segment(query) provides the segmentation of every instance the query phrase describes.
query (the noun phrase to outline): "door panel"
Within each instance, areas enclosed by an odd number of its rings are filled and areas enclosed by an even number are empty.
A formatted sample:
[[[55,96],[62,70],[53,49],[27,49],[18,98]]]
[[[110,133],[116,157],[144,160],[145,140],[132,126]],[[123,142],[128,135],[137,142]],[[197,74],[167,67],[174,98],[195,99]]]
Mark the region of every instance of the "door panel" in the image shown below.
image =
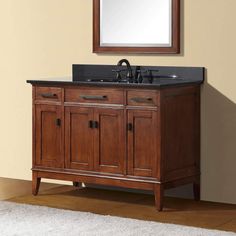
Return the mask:
[[[124,173],[125,148],[124,121],[124,109],[100,109],[95,109],[94,116],[94,120],[99,123],[96,129],[95,127],[94,145],[95,169],[98,171],[112,173]]]
[[[157,162],[159,153],[158,150],[158,146],[157,139],[158,135],[157,122],[157,111],[148,111],[128,110],[128,124],[129,128],[127,132],[128,132],[128,173],[129,175],[149,177],[157,177]]]
[[[65,133],[66,139],[65,137],[66,161],[66,168],[72,169],[85,170],[93,170],[93,131],[91,127],[90,129],[89,123],[93,118],[93,110],[89,108],[70,107],[66,107],[65,112]]]
[[[37,166],[50,167],[54,167],[59,168],[63,167],[63,163],[62,140],[62,115],[60,106],[48,105],[36,105],[35,110],[36,114],[35,115],[35,140],[36,144],[35,153],[36,158],[35,159],[35,165]]]

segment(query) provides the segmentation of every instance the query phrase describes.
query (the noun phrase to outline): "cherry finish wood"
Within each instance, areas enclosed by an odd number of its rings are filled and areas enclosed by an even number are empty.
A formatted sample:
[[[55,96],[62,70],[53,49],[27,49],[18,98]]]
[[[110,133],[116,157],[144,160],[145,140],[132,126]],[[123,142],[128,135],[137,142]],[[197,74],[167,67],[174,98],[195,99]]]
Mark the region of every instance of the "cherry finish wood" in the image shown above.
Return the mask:
[[[123,104],[124,102],[123,98],[124,100],[123,91],[121,90],[112,89],[106,90],[108,89],[102,89],[88,88],[84,89],[72,88],[67,88],[69,89],[65,89],[65,102],[80,103],[93,103],[112,104]],[[86,100],[86,96],[88,97]]]
[[[164,185],[160,184],[155,184],[154,188],[155,202],[156,209],[159,211],[162,211],[163,207],[163,203],[164,189]]]
[[[199,94],[200,92],[199,87],[187,87],[181,89],[175,88],[169,89],[165,89],[162,94],[161,123],[163,132],[162,135],[162,149],[164,157],[163,159],[164,181],[171,181],[177,178],[183,178],[187,176],[200,175],[200,133],[199,104],[200,99]]]
[[[93,52],[96,53],[148,53],[169,54],[167,53],[175,54],[180,53],[180,0],[172,0],[172,46],[170,47],[109,47],[101,46],[100,43],[100,0],[93,0]]]
[[[157,171],[159,163],[159,157],[157,135],[158,131],[157,122],[157,115],[158,115],[156,111],[146,111],[132,110],[128,110],[128,126],[131,126],[128,132],[128,174],[131,175],[137,176],[152,177],[157,178]]]
[[[125,169],[125,141],[124,118],[124,109],[107,109],[101,108],[99,109],[95,109],[94,116],[94,120],[98,123],[98,127],[94,129],[95,134],[94,139],[94,159],[95,163],[94,167],[96,171],[102,172],[119,173],[123,173],[124,175]]]
[[[62,154],[63,145],[62,136],[62,123],[63,121],[61,107],[52,105],[35,105],[35,137],[36,141],[35,152],[35,165],[38,166],[57,168],[62,168],[64,163],[64,158]]]
[[[61,88],[49,87],[36,87],[35,98],[36,100],[41,101],[54,102],[52,103],[59,102],[62,100],[62,92]]]
[[[66,141],[65,145],[66,153],[66,169],[88,170],[92,170],[110,173],[123,173],[125,156],[124,141],[123,139],[124,135],[124,113],[123,109],[111,109],[103,108],[97,109],[82,107],[66,107],[65,112]],[[97,127],[92,127],[94,125]]]
[[[89,108],[73,107],[66,107],[65,110],[65,154],[66,168],[68,169],[89,170],[93,170],[93,130],[89,126],[89,122],[93,120],[93,109]]]
[[[38,173],[37,172],[33,172],[32,175],[32,194],[35,196],[38,194],[41,181],[41,179],[42,178],[38,177]]]
[[[195,181],[193,183],[193,188],[194,198],[196,201],[200,201],[200,195],[201,197],[200,190],[200,177],[201,176],[197,177]]]
[[[136,189],[151,190],[155,189],[154,188],[154,183],[150,181],[143,181],[127,178],[123,178],[109,177],[105,174],[101,175],[91,175],[80,172],[76,173],[70,172],[51,170],[40,169],[36,168],[38,169],[33,169],[33,172],[36,172],[41,178],[54,179],[67,181],[80,182],[95,184],[103,185],[120,187]]]
[[[60,92],[60,101],[53,100],[47,101],[37,98],[38,85],[33,85],[33,183],[32,190],[35,196],[38,192],[41,178],[45,178],[106,185],[131,188],[135,188],[154,191],[157,211],[161,211],[163,206],[163,198],[164,190],[186,184],[192,183],[195,199],[200,200],[200,85],[161,88],[157,90],[122,88],[118,89],[76,86],[75,87],[63,85],[59,88],[39,85],[46,92],[55,90]],[[91,96],[105,96],[108,100],[91,100],[87,101],[79,100],[82,93]],[[151,98],[154,103],[150,104],[150,100],[145,98]]]
[[[159,92],[158,91],[148,90],[140,91],[133,90],[131,90],[127,92],[127,104],[131,106],[159,106],[160,98]]]

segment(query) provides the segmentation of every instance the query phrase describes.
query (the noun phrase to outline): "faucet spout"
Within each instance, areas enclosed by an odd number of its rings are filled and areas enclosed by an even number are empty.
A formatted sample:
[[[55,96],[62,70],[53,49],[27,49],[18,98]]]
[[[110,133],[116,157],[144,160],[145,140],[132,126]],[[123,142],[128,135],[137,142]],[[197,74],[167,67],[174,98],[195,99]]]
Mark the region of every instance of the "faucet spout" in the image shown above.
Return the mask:
[[[121,65],[126,64],[127,68],[127,76],[126,76],[129,82],[132,82],[133,78],[133,75],[131,66],[128,60],[126,59],[121,59],[117,64],[117,66],[123,66]]]

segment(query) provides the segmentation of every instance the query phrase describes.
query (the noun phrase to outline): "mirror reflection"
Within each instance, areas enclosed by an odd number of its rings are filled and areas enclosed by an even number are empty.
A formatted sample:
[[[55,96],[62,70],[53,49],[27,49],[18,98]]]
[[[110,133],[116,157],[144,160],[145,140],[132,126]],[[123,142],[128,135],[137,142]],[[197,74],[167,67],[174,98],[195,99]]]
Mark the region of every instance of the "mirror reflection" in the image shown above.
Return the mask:
[[[93,0],[93,53],[162,53],[171,53],[175,54],[180,52],[180,0]]]
[[[100,46],[113,47],[172,47],[172,0],[104,0],[100,0]]]

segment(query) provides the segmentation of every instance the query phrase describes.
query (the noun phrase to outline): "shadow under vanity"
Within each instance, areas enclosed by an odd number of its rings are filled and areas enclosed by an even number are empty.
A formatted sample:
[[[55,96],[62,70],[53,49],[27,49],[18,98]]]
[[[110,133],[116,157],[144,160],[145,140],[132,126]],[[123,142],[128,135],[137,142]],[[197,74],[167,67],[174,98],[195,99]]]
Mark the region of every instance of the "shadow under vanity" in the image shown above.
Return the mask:
[[[124,59],[117,66],[107,65],[73,65],[73,81],[56,81],[30,80],[26,82],[32,84],[33,94],[33,194],[37,196],[41,178],[71,181],[78,186],[81,182],[146,190],[152,190],[155,195],[156,209],[161,212],[163,206],[163,198],[164,190],[186,184],[193,183],[193,188],[195,199],[200,200],[200,87],[204,79],[204,68],[198,67],[165,67],[143,66],[130,66]]]

